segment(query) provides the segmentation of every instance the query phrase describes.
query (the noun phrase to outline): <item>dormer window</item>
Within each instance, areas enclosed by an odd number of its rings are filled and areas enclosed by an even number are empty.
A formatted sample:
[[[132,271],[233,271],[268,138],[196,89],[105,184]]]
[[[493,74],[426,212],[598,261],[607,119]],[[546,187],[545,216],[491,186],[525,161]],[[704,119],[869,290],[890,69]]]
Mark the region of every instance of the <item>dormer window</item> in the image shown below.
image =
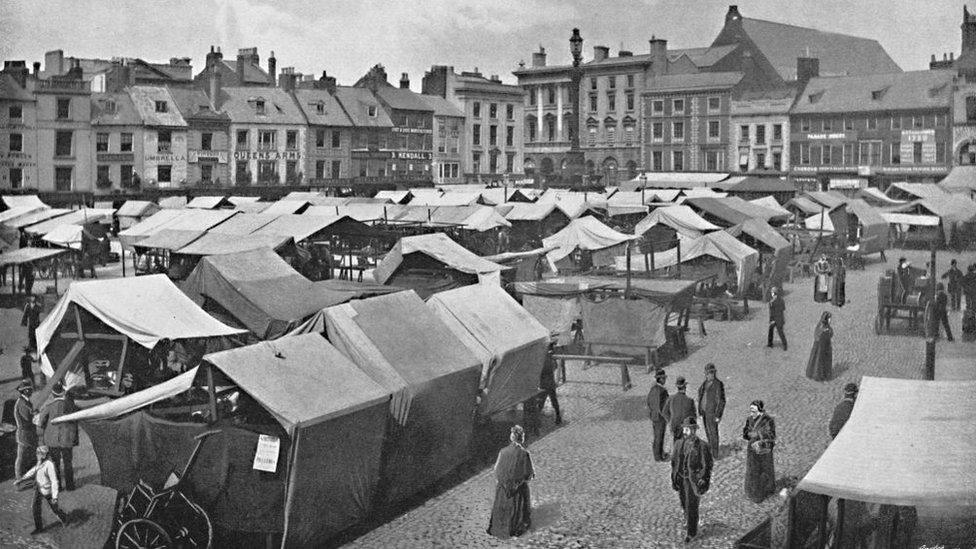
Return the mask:
[[[256,114],[260,115],[264,115],[265,113],[265,102],[263,99],[259,99],[254,102],[256,103],[255,104]]]
[[[323,103],[318,103],[315,105],[316,111],[317,115],[324,115],[325,113],[325,107]]]
[[[820,101],[820,100],[823,96],[824,92],[820,91],[809,95],[808,98],[809,103],[814,104]]]
[[[367,108],[367,113],[369,117],[376,117],[377,115],[377,109],[375,105],[369,105]]]
[[[104,105],[104,109],[107,114],[115,114],[117,111],[117,106],[114,100],[107,100]]]
[[[872,91],[871,94],[872,100],[877,101],[881,100],[886,92],[888,88],[883,88],[881,89]]]
[[[164,113],[168,112],[168,106],[166,101],[160,101],[156,100],[155,103],[155,112],[160,113]]]

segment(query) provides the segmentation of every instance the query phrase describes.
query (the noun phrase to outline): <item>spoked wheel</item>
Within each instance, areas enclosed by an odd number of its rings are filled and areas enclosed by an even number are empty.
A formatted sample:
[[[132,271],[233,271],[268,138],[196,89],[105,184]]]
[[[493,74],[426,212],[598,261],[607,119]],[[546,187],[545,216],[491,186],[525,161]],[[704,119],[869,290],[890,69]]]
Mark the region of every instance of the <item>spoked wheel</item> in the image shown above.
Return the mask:
[[[127,522],[120,527],[116,539],[116,549],[169,549],[173,547],[171,539],[164,529],[154,521],[140,518]]]

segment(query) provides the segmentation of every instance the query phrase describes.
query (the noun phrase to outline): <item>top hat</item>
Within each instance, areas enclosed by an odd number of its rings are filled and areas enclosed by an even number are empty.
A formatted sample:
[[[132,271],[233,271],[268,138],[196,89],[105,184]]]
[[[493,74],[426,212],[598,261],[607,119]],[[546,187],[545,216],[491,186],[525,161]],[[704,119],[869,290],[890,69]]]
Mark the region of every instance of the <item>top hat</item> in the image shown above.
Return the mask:
[[[676,386],[677,388],[682,389],[686,387],[687,385],[686,381],[684,377],[678,377],[676,382]]]

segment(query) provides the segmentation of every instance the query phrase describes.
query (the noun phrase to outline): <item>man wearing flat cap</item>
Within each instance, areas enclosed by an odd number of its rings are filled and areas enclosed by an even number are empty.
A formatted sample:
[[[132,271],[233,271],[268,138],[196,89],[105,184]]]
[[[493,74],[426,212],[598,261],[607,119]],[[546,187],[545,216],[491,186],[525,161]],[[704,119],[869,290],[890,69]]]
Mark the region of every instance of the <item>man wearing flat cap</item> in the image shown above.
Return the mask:
[[[688,417],[680,424],[684,435],[675,444],[671,460],[672,470],[671,474],[672,488],[678,492],[680,501],[686,520],[686,535],[683,542],[688,543],[694,540],[698,533],[699,505],[700,497],[709,490],[713,461],[709,446],[696,435],[697,426],[694,417]]]
[[[665,407],[664,415],[670,426],[672,431],[674,441],[679,440],[682,436],[682,423],[687,418],[695,419],[696,415],[696,409],[694,400],[686,395],[686,390],[687,384],[684,377],[678,377],[676,383],[677,392],[669,397]]]
[[[33,466],[34,453],[38,443],[36,428],[33,422],[34,407],[30,399],[33,392],[33,383],[26,379],[21,381],[17,388],[19,394],[14,407],[14,411],[16,427],[16,434],[17,452],[15,460],[15,476],[19,478],[25,475],[27,470]]]
[[[835,408],[831,419],[828,426],[829,433],[832,439],[836,437],[848,420],[851,414],[858,391],[858,386],[854,383],[847,383],[844,388],[844,398]]]
[[[716,366],[709,362],[705,367],[705,380],[698,390],[698,413],[701,417],[707,440],[713,456],[717,458],[719,454],[719,423],[723,415],[726,402],[724,384],[716,375]]]
[[[664,436],[667,426],[667,421],[664,414],[665,406],[668,400],[669,394],[665,386],[667,377],[664,369],[657,369],[655,376],[655,385],[651,387],[647,397],[647,405],[653,430],[653,456],[655,461],[666,461],[666,457],[664,453]]]

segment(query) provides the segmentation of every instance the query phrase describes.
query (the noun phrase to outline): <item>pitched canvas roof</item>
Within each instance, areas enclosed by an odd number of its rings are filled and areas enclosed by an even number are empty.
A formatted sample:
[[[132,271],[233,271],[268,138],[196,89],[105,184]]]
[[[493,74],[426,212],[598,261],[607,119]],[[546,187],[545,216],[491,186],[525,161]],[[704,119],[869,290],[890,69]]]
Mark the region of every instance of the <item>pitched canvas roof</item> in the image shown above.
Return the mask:
[[[465,273],[474,274],[484,274],[502,270],[504,267],[484,259],[456,243],[443,233],[432,233],[432,234],[412,236],[401,238],[390,252],[379,262],[374,271],[374,277],[377,282],[384,283],[390,278],[402,262],[404,256],[414,253],[420,253],[428,256],[444,264],[449,268]]]
[[[222,233],[207,232],[190,243],[175,250],[177,254],[203,256],[233,254],[265,248],[273,250],[277,250],[291,242],[292,238],[288,236],[268,234],[258,235],[242,235]],[[141,245],[142,241],[136,244]]]
[[[34,211],[17,217],[4,222],[6,226],[17,229],[25,227],[51,219],[69,214],[72,210],[56,208],[47,208]]]
[[[709,222],[693,211],[690,207],[683,205],[676,205],[654,209],[643,219],[636,224],[634,234],[641,235],[645,233],[657,224],[663,224],[670,227],[680,234],[687,237],[696,238],[706,232],[719,229],[719,227]]]
[[[944,189],[952,190],[963,189],[971,191],[976,190],[976,165],[962,165],[953,167],[949,174],[939,183]]]
[[[117,210],[116,215],[120,217],[143,217],[159,211],[159,207],[154,203],[149,201],[135,200],[128,200]]]
[[[843,113],[876,111],[915,110],[949,108],[953,91],[951,87],[955,72],[944,70],[927,70],[844,77],[812,78],[799,96],[791,112],[795,114]]]
[[[215,209],[227,203],[226,196],[197,196],[191,200],[186,204],[186,208],[205,209]]]
[[[270,223],[256,230],[253,234],[273,234],[293,237],[296,242],[304,240],[332,225],[340,222],[356,224],[366,228],[360,223],[345,216],[328,216],[285,214],[279,216]]]
[[[244,212],[236,215],[209,229],[209,233],[235,235],[246,235],[252,233],[275,220],[278,216],[259,213],[248,213]]]
[[[543,240],[543,247],[555,249],[547,253],[547,257],[552,265],[569,255],[577,249],[586,250],[599,250],[618,245],[637,238],[636,236],[624,234],[616,231],[602,223],[594,217],[588,216],[572,220],[565,228]]]

